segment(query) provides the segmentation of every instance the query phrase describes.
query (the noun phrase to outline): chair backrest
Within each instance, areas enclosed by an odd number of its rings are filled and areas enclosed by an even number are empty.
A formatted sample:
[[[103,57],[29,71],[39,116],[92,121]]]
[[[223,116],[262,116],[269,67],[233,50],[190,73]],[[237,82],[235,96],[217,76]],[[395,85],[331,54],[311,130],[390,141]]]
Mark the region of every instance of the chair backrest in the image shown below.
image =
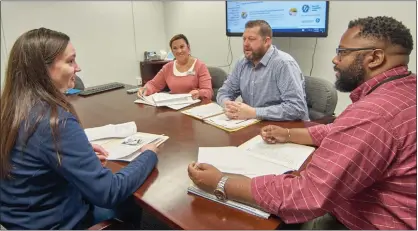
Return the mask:
[[[317,77],[305,76],[305,88],[310,119],[313,120],[321,118],[327,116],[333,116],[336,106],[338,99],[337,92],[333,84],[326,80]]]
[[[208,66],[208,69],[210,74],[212,78],[212,87],[214,92],[212,100],[215,101],[216,101],[216,96],[219,89],[220,88],[221,88],[224,82],[227,78],[228,74],[223,69],[218,67]]]
[[[82,90],[86,89],[85,88],[84,84],[80,77],[76,76],[75,79],[75,84],[74,89]]]

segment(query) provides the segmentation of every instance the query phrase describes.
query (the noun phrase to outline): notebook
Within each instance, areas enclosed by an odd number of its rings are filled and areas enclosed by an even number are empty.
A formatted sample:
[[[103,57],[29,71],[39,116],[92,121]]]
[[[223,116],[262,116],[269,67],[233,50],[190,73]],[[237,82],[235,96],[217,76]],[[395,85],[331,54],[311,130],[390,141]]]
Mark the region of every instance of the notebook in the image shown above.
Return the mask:
[[[190,109],[184,110],[181,112],[198,119],[202,119],[205,122],[212,125],[224,130],[231,132],[236,131],[251,125],[260,122],[256,119],[240,120],[236,120],[230,119],[224,114],[224,110],[221,106],[213,102],[208,104],[204,105],[197,106]]]

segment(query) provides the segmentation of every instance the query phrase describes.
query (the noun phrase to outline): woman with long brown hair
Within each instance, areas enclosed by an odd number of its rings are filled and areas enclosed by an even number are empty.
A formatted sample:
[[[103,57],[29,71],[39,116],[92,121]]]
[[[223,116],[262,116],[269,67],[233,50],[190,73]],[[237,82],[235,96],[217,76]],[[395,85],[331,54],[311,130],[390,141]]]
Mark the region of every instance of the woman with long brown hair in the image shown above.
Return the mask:
[[[62,33],[44,28],[29,31],[20,36],[11,49],[5,76],[5,84],[1,97],[0,180],[0,223],[8,229],[84,229],[103,219],[107,219],[117,215],[123,216],[130,213],[132,219],[140,218],[141,214],[133,212],[131,202],[127,203],[133,192],[139,188],[157,163],[156,145],[148,145],[142,149],[143,153],[119,172],[114,174],[102,165],[94,151],[105,152],[99,147],[94,147],[90,144],[78,119],[76,112],[64,95],[75,75],[80,69],[75,61],[75,50],[68,36]]]

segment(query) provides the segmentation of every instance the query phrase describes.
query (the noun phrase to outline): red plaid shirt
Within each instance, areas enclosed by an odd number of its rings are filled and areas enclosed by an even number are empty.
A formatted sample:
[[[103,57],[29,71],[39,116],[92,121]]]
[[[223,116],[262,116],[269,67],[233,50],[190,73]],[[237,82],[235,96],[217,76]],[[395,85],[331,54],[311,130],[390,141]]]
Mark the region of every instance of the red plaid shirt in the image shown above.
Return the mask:
[[[398,67],[378,75],[364,83],[352,92],[350,96],[353,102],[332,124],[311,127],[307,129],[318,148],[314,153],[311,161],[299,177],[288,174],[263,176],[252,179],[252,194],[258,204],[272,213],[277,215],[287,223],[298,223],[305,222],[329,212],[350,229],[417,229],[416,209],[417,203],[416,186],[416,157],[417,153],[416,142],[416,112],[417,108],[416,97],[416,74],[385,83],[368,95],[365,94],[374,86],[389,77],[408,73],[407,67]]]

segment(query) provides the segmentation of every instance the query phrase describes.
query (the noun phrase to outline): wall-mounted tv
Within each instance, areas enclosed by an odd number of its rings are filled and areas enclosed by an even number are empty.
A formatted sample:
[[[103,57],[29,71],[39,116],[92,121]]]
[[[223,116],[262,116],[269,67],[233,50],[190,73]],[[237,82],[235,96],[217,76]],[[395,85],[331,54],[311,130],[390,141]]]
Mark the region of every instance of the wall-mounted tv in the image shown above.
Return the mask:
[[[328,33],[329,5],[329,1],[236,1],[230,0],[226,2],[226,35],[231,37],[236,36],[242,36],[245,28],[245,23],[250,20],[262,19],[268,22],[272,28],[273,32],[273,37],[327,37]]]

